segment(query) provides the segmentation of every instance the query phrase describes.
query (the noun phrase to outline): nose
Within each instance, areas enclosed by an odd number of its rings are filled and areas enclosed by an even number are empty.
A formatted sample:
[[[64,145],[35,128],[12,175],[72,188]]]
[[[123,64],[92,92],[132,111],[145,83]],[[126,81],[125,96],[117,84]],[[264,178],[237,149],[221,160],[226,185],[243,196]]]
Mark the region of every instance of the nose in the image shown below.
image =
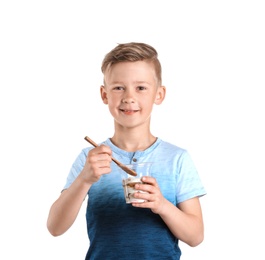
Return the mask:
[[[126,104],[134,103],[134,99],[132,98],[123,98],[122,101],[122,103],[128,103]]]
[[[122,99],[122,103],[126,103],[128,104],[132,103],[135,103],[134,97],[133,96],[131,92],[132,91],[128,91],[128,89],[125,94],[124,92],[124,95]]]

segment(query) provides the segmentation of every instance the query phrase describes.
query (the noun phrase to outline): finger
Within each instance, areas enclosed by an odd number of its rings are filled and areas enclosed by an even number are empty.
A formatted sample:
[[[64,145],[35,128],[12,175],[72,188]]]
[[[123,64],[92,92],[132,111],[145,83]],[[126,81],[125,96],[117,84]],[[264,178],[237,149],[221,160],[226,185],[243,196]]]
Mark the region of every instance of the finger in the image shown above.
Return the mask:
[[[103,161],[99,161],[95,162],[91,164],[89,164],[90,169],[94,172],[94,174],[99,176],[106,173],[110,173],[111,171],[111,167],[109,162]]]
[[[109,163],[111,162],[111,156],[110,158],[109,154],[103,153],[99,153],[96,151],[92,151],[88,154],[88,158],[87,156],[89,162],[91,163],[95,163],[99,161],[105,161]]]
[[[150,210],[153,206],[153,202],[147,201],[143,202],[133,202],[131,205],[135,207],[142,208],[150,208]]]
[[[143,183],[146,183],[152,185],[156,187],[158,187],[158,185],[155,178],[153,177],[147,176],[143,176],[141,180],[142,180]]]
[[[109,154],[107,155],[111,156],[112,152],[110,148],[110,147],[107,146],[102,144],[102,145],[96,147],[90,150],[89,153],[90,155],[101,154]]]
[[[157,187],[155,187],[152,185],[144,183],[143,184],[139,183],[137,184],[136,184],[134,188],[137,190],[145,191],[146,192],[151,193],[155,193],[155,192],[157,189]]]
[[[111,158],[108,154],[102,153],[104,154],[97,154],[96,157],[97,162],[98,161],[102,161],[110,163],[111,162]]]
[[[110,157],[112,153],[112,151],[109,146],[107,146],[103,144],[101,144],[101,145],[97,147],[99,151],[99,153],[104,153],[109,155]]]
[[[135,192],[133,195],[134,198],[147,201],[151,201],[152,200],[152,196],[151,194],[147,192],[148,193],[144,192],[146,193],[140,192]]]

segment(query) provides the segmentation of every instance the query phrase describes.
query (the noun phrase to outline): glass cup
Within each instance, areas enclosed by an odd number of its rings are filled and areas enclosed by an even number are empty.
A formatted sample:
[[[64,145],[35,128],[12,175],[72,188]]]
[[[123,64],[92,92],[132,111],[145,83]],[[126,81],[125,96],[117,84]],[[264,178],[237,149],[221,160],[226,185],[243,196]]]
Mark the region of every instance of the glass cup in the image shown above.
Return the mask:
[[[143,202],[146,200],[134,198],[134,193],[138,192],[145,193],[147,193],[143,191],[134,189],[135,184],[139,183],[143,183],[140,179],[144,176],[151,176],[151,172],[150,171],[152,164],[152,162],[141,162],[143,163],[127,164],[126,165],[127,167],[133,170],[137,173],[137,176],[133,176],[120,169],[121,173],[122,180],[122,184],[124,191],[125,200],[127,204],[135,202]]]

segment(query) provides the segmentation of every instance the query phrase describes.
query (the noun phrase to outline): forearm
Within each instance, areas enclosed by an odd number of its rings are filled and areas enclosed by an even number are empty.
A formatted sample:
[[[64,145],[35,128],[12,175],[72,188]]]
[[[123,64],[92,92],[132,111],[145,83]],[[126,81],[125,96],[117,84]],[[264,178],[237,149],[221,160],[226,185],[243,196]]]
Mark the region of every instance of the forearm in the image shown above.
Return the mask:
[[[47,223],[47,227],[50,233],[55,236],[58,236],[62,234],[67,231],[74,222],[79,212],[85,197],[87,193],[91,186],[92,185],[85,184],[79,175],[77,178],[67,190],[63,191],[58,199],[54,203],[51,207],[48,218]]]
[[[204,237],[204,230],[202,218],[201,216],[198,216],[184,212],[178,208],[170,202],[166,200],[164,207],[162,212],[160,212],[160,216],[171,231],[175,237],[182,241],[191,246],[196,246],[202,242]]]

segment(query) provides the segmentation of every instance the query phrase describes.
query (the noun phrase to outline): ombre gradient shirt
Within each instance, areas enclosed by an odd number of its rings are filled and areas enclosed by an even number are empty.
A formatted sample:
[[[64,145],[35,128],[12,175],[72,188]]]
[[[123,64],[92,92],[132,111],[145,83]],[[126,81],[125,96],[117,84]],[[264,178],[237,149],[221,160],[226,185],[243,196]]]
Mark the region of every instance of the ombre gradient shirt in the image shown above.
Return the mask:
[[[137,259],[168,260],[172,259],[176,260],[180,259],[181,253],[179,246],[178,240],[170,231],[158,214],[153,213],[150,209],[135,208],[130,204],[126,204],[122,184],[120,169],[116,164],[112,162],[111,169],[111,173],[102,175],[98,182],[94,183],[88,192],[87,209],[86,213],[87,231],[89,240],[86,260],[106,260],[119,259],[133,260]],[[116,146],[108,139],[102,143],[110,147],[112,151],[112,156],[124,164],[131,164],[143,162],[152,162],[151,173],[152,177],[156,178],[157,182],[164,197],[175,205],[191,198],[203,196],[206,192],[191,158],[189,154],[186,150],[164,141],[158,138],[155,143],[144,151],[129,152],[122,150]],[[94,147],[89,147],[82,150],[74,162],[68,176],[64,189],[68,188],[84,167],[88,151]]]

